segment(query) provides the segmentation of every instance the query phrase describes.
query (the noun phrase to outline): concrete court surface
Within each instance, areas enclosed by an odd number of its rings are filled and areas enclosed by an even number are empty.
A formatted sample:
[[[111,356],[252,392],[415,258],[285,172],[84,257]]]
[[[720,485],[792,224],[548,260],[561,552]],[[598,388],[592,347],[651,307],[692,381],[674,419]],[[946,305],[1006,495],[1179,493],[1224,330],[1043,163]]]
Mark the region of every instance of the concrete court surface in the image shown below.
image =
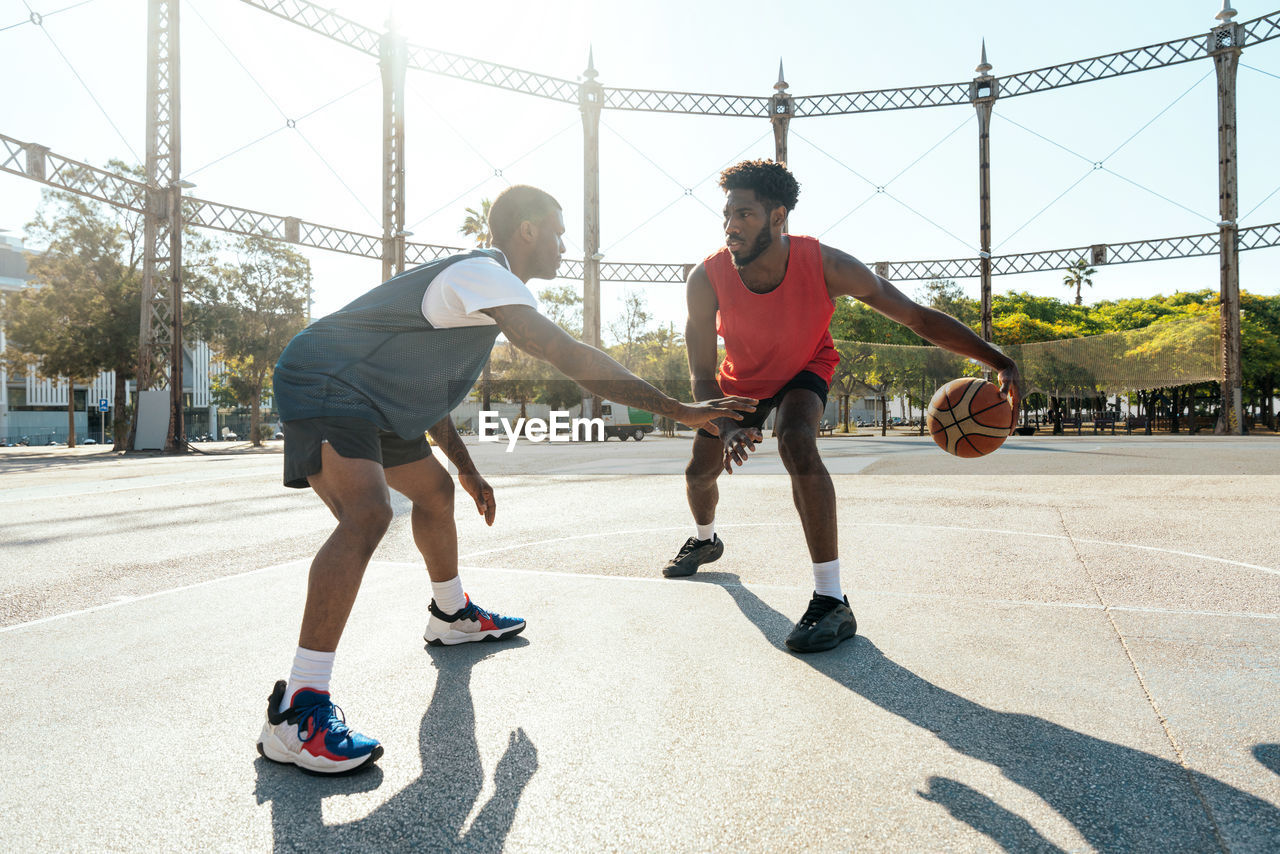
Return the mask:
[[[457,512],[464,581],[479,604],[529,618],[529,629],[515,641],[438,650],[420,641],[430,591],[410,539],[405,501],[367,576],[338,657],[333,691],[355,727],[382,740],[387,753],[373,769],[345,778],[313,778],[259,759],[253,747],[272,682],[288,673],[310,557],[329,531],[330,517],[312,494],[279,486],[280,455],[270,452],[172,458],[29,449],[0,450],[0,703],[8,728],[0,750],[0,850],[711,851],[1278,851],[1280,842],[1280,441],[1272,437],[1085,437],[1017,437],[984,461],[955,461],[916,436],[822,439],[838,493],[844,581],[859,620],[859,637],[833,651],[799,658],[781,644],[810,595],[809,559],[773,443],[722,485],[719,523],[727,554],[688,581],[663,580],[657,570],[690,532],[680,476],[688,438],[587,446],[471,447],[498,494],[498,524],[489,530],[461,500]]]

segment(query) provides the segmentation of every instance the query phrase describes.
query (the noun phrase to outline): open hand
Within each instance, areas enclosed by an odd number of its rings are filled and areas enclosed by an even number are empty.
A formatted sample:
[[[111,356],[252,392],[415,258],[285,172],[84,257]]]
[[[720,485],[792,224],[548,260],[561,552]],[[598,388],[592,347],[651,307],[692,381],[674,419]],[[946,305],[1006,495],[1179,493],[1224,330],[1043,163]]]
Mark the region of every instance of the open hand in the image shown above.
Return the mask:
[[[720,436],[725,448],[725,453],[723,464],[725,472],[731,475],[734,462],[740,467],[747,461],[749,454],[755,452],[757,444],[763,441],[763,436],[761,430],[755,427],[743,428],[734,427]]]
[[[745,397],[733,396],[704,401],[691,404],[681,404],[682,411],[675,416],[678,421],[693,429],[702,429],[714,435],[720,436],[720,429],[714,420],[727,418],[736,421],[741,420],[741,413],[755,412],[757,399]]]
[[[1022,380],[1017,365],[1011,362],[1008,367],[998,371],[999,390],[1008,397],[1013,411],[1013,426],[1010,431],[1011,435],[1019,424],[1021,413],[1021,402],[1023,397]]]

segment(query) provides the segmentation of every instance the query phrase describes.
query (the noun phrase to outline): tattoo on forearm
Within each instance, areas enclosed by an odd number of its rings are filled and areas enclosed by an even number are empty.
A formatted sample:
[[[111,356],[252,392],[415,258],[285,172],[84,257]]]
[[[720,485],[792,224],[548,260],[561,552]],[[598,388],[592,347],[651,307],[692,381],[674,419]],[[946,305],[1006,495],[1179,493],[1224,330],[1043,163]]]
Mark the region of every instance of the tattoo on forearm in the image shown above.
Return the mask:
[[[460,471],[466,470],[474,467],[468,452],[455,427],[450,416],[447,416],[427,431],[438,447],[442,450],[453,465]]]

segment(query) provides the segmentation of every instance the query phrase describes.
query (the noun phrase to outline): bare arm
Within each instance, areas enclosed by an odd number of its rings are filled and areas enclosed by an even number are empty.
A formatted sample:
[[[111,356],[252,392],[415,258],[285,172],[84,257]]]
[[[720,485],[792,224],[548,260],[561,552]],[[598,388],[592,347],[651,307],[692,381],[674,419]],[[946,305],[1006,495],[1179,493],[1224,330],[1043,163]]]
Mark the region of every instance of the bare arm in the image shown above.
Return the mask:
[[[687,280],[686,295],[688,314],[686,325],[686,342],[693,398],[698,401],[715,399],[724,395],[717,381],[717,355],[716,314],[718,307],[718,301],[703,264],[698,264],[691,272]],[[717,424],[722,434],[732,426],[726,419]]]
[[[494,318],[502,332],[512,344],[533,356],[548,362],[594,394],[671,418],[692,427],[705,427],[713,418],[726,417],[737,418],[735,410],[754,411],[755,400],[746,398],[723,398],[691,407],[671,398],[630,372],[606,354],[573,338],[534,309],[524,305],[506,305],[483,310]]]
[[[1022,396],[1021,379],[1016,363],[955,318],[929,307],[920,305],[906,296],[887,280],[878,276],[857,259],[839,250],[822,245],[824,272],[829,293],[833,299],[840,296],[850,296],[860,300],[875,310],[910,329],[922,338],[938,346],[986,365],[998,372],[1002,391],[1010,396],[1015,413],[1019,411]]]
[[[435,445],[441,449],[449,460],[457,469],[461,473],[476,473],[476,468],[450,416],[446,416],[436,424],[429,428],[428,433]]]
[[[475,503],[478,512],[491,527],[494,523],[496,508],[496,500],[492,488],[478,472],[450,417],[446,416],[427,431],[436,445],[440,447],[453,465],[457,468],[459,483]]]

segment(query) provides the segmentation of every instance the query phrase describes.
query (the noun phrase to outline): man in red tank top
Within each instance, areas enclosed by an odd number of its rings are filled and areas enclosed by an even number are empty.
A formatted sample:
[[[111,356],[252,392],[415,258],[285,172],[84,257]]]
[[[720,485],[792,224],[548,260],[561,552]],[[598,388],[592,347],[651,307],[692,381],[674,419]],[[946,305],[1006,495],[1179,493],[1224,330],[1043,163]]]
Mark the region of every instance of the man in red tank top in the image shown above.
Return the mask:
[[[1021,398],[1021,378],[1014,362],[953,317],[916,303],[853,257],[809,237],[783,234],[783,225],[798,197],[799,185],[785,166],[771,161],[746,161],[724,170],[719,181],[727,196],[724,211],[725,247],[704,260],[688,275],[686,338],[695,400],[707,400],[731,394],[759,398],[757,410],[738,421],[719,423],[719,437],[699,429],[686,473],[686,489],[697,531],[663,569],[665,577],[686,577],[723,554],[724,545],[714,530],[718,475],[743,464],[764,438],[759,425],[776,408],[775,432],[813,564],[815,591],[807,609],[785,642],[797,653],[829,649],[856,634],[856,621],[840,583],[835,495],[832,481],[818,453],[817,435],[838,357],[828,328],[837,296],[856,298],[935,344],[997,370],[1000,384],[1017,412]],[[726,356],[717,370],[717,335],[724,339]]]

